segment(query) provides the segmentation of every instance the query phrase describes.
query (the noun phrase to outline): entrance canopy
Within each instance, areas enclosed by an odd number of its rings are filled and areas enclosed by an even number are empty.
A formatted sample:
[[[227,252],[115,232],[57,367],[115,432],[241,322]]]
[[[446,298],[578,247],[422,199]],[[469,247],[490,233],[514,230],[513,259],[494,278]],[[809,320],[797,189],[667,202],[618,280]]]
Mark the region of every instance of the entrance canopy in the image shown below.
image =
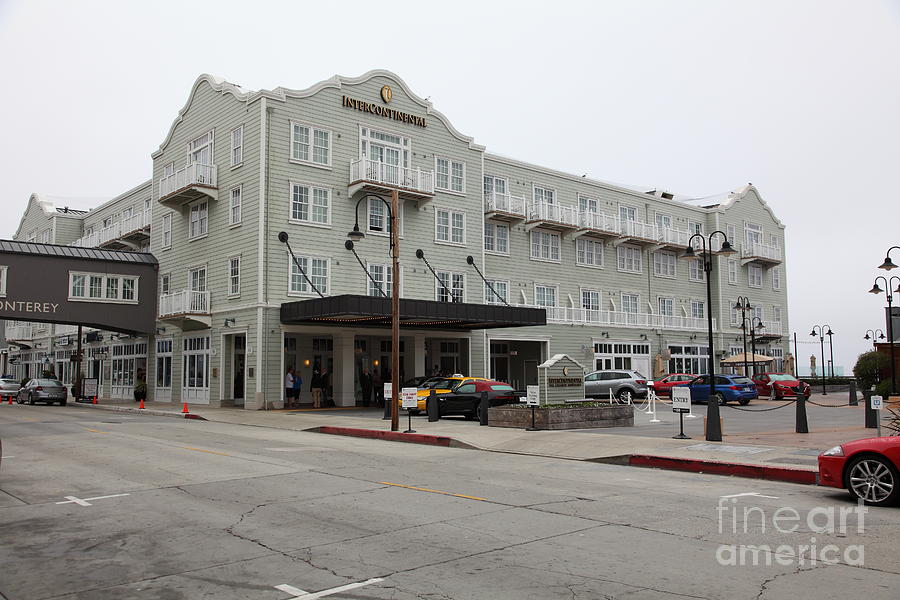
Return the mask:
[[[774,361],[774,358],[764,355],[748,353],[745,358],[744,353],[740,353],[722,360],[720,363],[723,364],[736,365],[743,364],[745,361],[749,363],[768,363]]]
[[[494,305],[442,302],[427,300],[399,298],[400,328],[405,329],[466,330],[546,325],[546,312],[543,308],[510,307],[503,305]],[[281,320],[282,324],[311,325],[326,325],[381,328],[391,327],[391,298],[356,295],[341,295],[286,303],[281,305]]]

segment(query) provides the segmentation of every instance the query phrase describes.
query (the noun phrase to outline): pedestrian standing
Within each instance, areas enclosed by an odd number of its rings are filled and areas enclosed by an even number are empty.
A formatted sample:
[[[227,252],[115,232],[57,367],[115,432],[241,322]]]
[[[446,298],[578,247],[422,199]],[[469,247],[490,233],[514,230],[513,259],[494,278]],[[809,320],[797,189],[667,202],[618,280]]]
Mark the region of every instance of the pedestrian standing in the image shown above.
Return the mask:
[[[310,388],[314,408],[320,408],[322,395],[322,376],[318,368],[315,368],[311,379]]]
[[[372,377],[372,386],[374,390],[376,405],[379,406],[384,406],[384,390],[383,386],[384,382],[379,369],[376,368]]]
[[[284,379],[285,397],[285,406],[290,406],[293,393],[294,378],[292,373],[293,369],[289,367],[286,372]]]
[[[368,407],[371,401],[373,381],[372,376],[369,371],[368,367],[365,367],[360,375],[360,384],[362,392],[362,402],[364,407]]]
[[[302,381],[302,377],[295,371],[291,371],[294,378],[292,388],[293,396],[292,400],[293,400],[292,404],[294,408],[300,408],[300,401]]]

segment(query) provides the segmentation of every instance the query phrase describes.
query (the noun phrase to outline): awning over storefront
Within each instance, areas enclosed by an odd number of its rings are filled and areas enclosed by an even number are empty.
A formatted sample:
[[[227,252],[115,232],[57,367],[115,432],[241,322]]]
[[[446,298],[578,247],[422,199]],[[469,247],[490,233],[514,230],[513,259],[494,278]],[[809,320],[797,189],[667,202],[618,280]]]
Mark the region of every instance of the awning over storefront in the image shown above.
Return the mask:
[[[441,302],[428,300],[400,298],[400,328],[405,329],[467,330],[546,325],[546,313],[544,309],[498,305]],[[283,324],[327,325],[361,327],[388,328],[391,324],[391,298],[356,295],[341,295],[332,297],[311,299],[281,304],[281,318]]]

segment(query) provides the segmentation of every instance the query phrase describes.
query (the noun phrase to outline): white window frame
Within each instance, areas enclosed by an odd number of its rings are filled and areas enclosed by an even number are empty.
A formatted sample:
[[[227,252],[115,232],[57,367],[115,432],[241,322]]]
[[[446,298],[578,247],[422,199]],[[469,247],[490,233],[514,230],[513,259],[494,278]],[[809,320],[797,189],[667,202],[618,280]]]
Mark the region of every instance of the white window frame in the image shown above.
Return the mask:
[[[159,291],[160,295],[167,294],[171,293],[171,273],[164,273],[160,275]]]
[[[326,228],[330,228],[332,223],[332,212],[331,189],[321,186],[316,185],[303,181],[289,181],[288,210],[288,222],[290,223],[314,227]],[[306,218],[299,217],[295,217],[294,212],[295,199],[294,201],[295,188],[306,188],[307,192],[307,214]],[[326,217],[325,221],[313,220],[314,210],[317,206],[315,202],[316,192],[324,192],[326,199]]]
[[[242,220],[242,184],[231,189],[229,195],[229,226],[237,226],[241,224]],[[235,198],[238,201],[235,203]]]
[[[642,265],[643,259],[643,250],[638,246],[622,244],[617,247],[617,269],[619,272],[640,274],[644,271]],[[626,251],[636,253],[637,258],[625,256]],[[636,264],[637,266],[630,269],[628,267],[629,260],[633,265]]]
[[[657,311],[660,316],[675,316],[675,302],[673,297],[667,297],[661,296],[657,298]],[[663,312],[662,308],[664,301],[671,308],[671,312],[667,314]]]
[[[602,291],[598,289],[588,288],[580,288],[580,307],[586,311],[602,311],[602,302],[603,298]],[[596,295],[597,304],[595,308],[587,306],[585,300],[585,294],[592,295]]]
[[[692,299],[690,300],[689,313],[691,318],[700,319],[706,319],[706,302],[702,300]],[[699,306],[702,313],[699,317],[696,314],[695,308]]]
[[[585,267],[598,268],[602,269],[605,265],[605,242],[601,240],[584,239],[584,237],[580,237],[575,240],[576,249],[575,247],[576,265]],[[585,260],[589,254],[595,258],[592,263]],[[586,248],[580,248],[580,246],[586,246]],[[588,248],[590,248],[590,252],[587,252]]]
[[[658,277],[674,279],[677,277],[677,258],[676,253],[664,251],[657,251],[653,253],[653,268],[654,276]],[[662,261],[665,256],[666,260]]]
[[[484,235],[484,249],[486,253],[491,254],[508,256],[509,252],[510,238],[509,239],[510,228],[508,224],[503,223],[485,222]],[[502,240],[506,249],[498,249],[499,243]],[[504,237],[497,234],[501,229],[506,232]],[[489,238],[493,247],[489,248],[488,243]]]
[[[487,285],[487,283],[491,284],[498,294],[504,299],[506,303],[509,303],[509,292],[510,284],[509,280],[486,280],[487,282],[484,286],[484,303],[491,305],[503,305],[504,303],[500,301]],[[502,289],[498,289],[498,287],[502,287]]]
[[[189,218],[188,227],[188,240],[191,241],[204,238],[208,236],[209,222],[209,200],[199,200],[190,205],[188,213]],[[195,224],[194,217],[196,211],[197,217],[198,230],[203,230],[195,233],[193,225]],[[200,206],[205,206],[205,218],[204,211],[200,210]],[[205,227],[202,226],[205,222]]]
[[[313,296],[318,297],[318,295],[302,275],[299,268],[297,269],[301,290],[295,290],[292,288],[294,271],[296,264],[290,254],[291,253],[287,253],[288,265],[287,273],[288,277],[287,295],[300,297],[307,296]],[[326,270],[325,277],[325,285],[321,287],[316,286],[324,296],[329,295],[331,286],[331,261],[330,257],[306,255],[295,256],[299,262],[306,260],[306,267],[304,267],[304,271],[309,279],[316,283],[311,271],[312,261],[324,261]],[[305,286],[306,291],[302,290]]]
[[[209,290],[209,276],[207,263],[188,267],[188,290],[196,292],[205,292]],[[200,285],[196,287],[194,285],[194,273],[198,274],[197,281]]]
[[[763,279],[762,267],[757,265],[752,265],[748,265],[748,286],[754,288],[761,288]],[[752,275],[757,272],[759,276],[758,280]]]
[[[289,161],[293,163],[300,164],[327,169],[331,169],[332,165],[332,158],[334,142],[334,136],[332,131],[324,127],[317,126],[309,123],[291,120],[289,127],[289,137],[290,141],[289,150]],[[302,158],[295,156],[294,147],[296,142],[295,135],[297,127],[306,128],[308,133],[307,150],[307,158]],[[319,162],[314,160],[316,145],[316,132],[326,133],[328,137],[328,141],[327,162]]]
[[[243,161],[243,123],[237,127],[231,130],[230,136],[231,142],[231,153],[230,155],[232,168],[236,168],[242,165]]]
[[[691,263],[688,268],[688,272],[689,280],[695,282],[705,282],[706,271],[705,270],[704,259],[695,260],[688,261]]]
[[[782,307],[779,305],[772,305],[772,320],[775,322],[782,323]]]
[[[187,152],[186,163],[188,166],[194,164],[193,155],[203,150],[203,148],[208,147],[210,160],[209,165],[205,166],[211,166],[215,164],[214,145],[214,130],[210,129],[202,134],[196,136],[187,142]],[[193,144],[205,136],[208,136],[208,141],[200,146],[193,147]]]
[[[239,297],[241,294],[241,255],[229,257],[227,265],[228,280],[228,291],[227,296],[231,298]],[[235,275],[234,271],[235,260],[237,265],[237,271]]]
[[[435,175],[434,179],[435,189],[452,194],[461,196],[465,195],[466,189],[466,165],[465,161],[452,159],[445,156],[435,156],[434,163],[434,169]],[[447,185],[441,188],[439,174],[439,161],[446,161],[447,165]],[[454,166],[460,166],[462,173],[461,181],[459,189],[454,188]]]
[[[628,221],[637,222],[639,212],[637,207],[623,203],[619,203],[617,213],[621,223],[623,223],[627,220]],[[623,210],[627,214],[632,216],[626,219],[623,214]]]
[[[600,214],[601,210],[600,206],[601,202],[598,198],[591,196],[578,193],[578,202],[579,212],[584,213]]]
[[[367,262],[366,267],[367,271],[374,279],[378,280],[372,270],[373,267],[380,267],[385,276],[379,282],[387,297],[392,297],[392,291],[393,267],[391,263],[377,263]],[[386,297],[380,295],[369,277],[365,275],[366,289],[366,295],[373,297]],[[403,296],[404,279],[403,274],[403,268],[401,265],[400,270],[400,296]]]
[[[549,205],[557,205],[557,194],[556,189],[542,185],[537,184],[533,184],[532,197],[534,202],[544,202]],[[538,192],[540,189],[540,195]]]
[[[452,299],[446,300],[441,300],[441,295],[448,293],[436,278],[435,283],[435,300],[443,302],[460,302],[464,303],[466,300],[466,282],[465,273],[445,271],[436,271],[438,277],[446,286],[450,291],[452,295]],[[457,281],[461,282],[462,286],[459,295],[456,294],[457,288],[453,284],[455,283],[454,276],[458,276]],[[446,276],[446,281],[440,276]]]
[[[0,297],[6,297],[7,291],[7,278],[8,266],[4,265],[0,265]]]
[[[79,271],[69,271],[67,292],[68,300],[74,302],[84,302],[118,304],[131,304],[135,305],[139,303],[139,284],[140,276],[124,274],[102,273]],[[90,296],[91,278],[100,278],[100,296]],[[76,277],[83,277],[82,288],[83,295],[77,295],[73,293],[73,285]],[[124,298],[125,280],[132,281],[133,298],[128,299]],[[117,280],[115,297],[108,297],[108,285],[111,280]]]
[[[727,279],[729,284],[733,285],[737,285],[738,279],[738,261],[735,259],[727,259]]]
[[[466,246],[466,212],[444,208],[436,208],[434,212],[435,214],[435,225],[434,242],[440,244],[458,246]],[[441,213],[447,213],[447,239],[442,239],[439,234],[439,217]],[[461,216],[462,220],[462,228],[457,227],[453,225],[454,216]],[[453,241],[453,235],[456,230],[461,230],[461,241]]]
[[[367,235],[369,234],[388,237],[390,236],[390,213],[387,205],[383,202],[374,198],[369,198],[366,203],[366,215],[365,230]],[[380,216],[383,220],[383,228],[380,230],[372,228],[373,207],[377,207],[381,212]],[[402,199],[398,204],[399,214],[396,221],[399,225],[399,237],[403,238],[404,233],[403,222],[404,208]]]
[[[654,222],[661,231],[663,228],[670,229],[674,228],[674,220],[671,214],[657,211],[654,214]]]
[[[772,289],[775,291],[781,291],[782,287],[781,276],[781,267],[774,267],[771,269],[772,273]]]
[[[559,285],[551,285],[540,283],[534,283],[533,288],[534,305],[541,307],[556,307],[560,305],[559,290]],[[553,290],[553,304],[540,304],[538,301],[538,288],[545,290]]]
[[[530,259],[536,261],[557,263],[561,262],[561,237],[559,234],[547,231],[537,230],[531,230],[529,240],[529,251]],[[538,256],[535,255],[535,235],[537,239]],[[543,257],[545,248],[549,257]],[[557,255],[554,258],[554,249]],[[545,243],[549,239],[549,244]]]
[[[161,249],[170,249],[172,246],[172,233],[173,213],[169,212],[162,215],[161,240]]]
[[[634,293],[622,292],[620,295],[620,306],[621,312],[629,314],[640,314],[640,295]],[[636,300],[634,304],[636,311],[629,311],[625,310],[625,297],[632,297]]]

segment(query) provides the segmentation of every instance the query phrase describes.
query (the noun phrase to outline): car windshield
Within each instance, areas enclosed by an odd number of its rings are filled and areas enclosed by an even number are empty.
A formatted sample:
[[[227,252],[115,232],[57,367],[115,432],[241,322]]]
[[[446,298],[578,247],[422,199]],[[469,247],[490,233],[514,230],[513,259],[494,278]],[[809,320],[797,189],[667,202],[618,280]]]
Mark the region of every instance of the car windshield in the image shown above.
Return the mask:
[[[513,391],[514,389],[513,387],[507,384],[494,384],[490,386],[491,391],[492,390],[501,391]]]
[[[749,378],[742,376],[738,376],[736,377],[732,377],[732,382],[735,384],[740,384],[742,385],[751,384],[752,382]]]
[[[55,387],[63,387],[63,385],[60,381],[53,379],[40,379],[36,381],[36,385],[42,386]]]
[[[797,380],[792,376],[787,374],[770,374],[769,376],[770,380],[775,381],[793,381]]]
[[[17,381],[13,379],[3,378],[4,379],[0,379],[0,383],[6,383],[4,384],[14,383],[18,383]]]
[[[435,379],[430,379],[423,382],[421,387],[424,389],[451,389],[459,380],[455,380],[446,378],[433,378]]]

